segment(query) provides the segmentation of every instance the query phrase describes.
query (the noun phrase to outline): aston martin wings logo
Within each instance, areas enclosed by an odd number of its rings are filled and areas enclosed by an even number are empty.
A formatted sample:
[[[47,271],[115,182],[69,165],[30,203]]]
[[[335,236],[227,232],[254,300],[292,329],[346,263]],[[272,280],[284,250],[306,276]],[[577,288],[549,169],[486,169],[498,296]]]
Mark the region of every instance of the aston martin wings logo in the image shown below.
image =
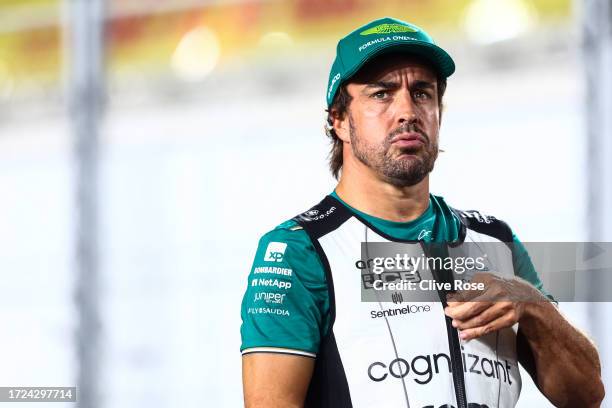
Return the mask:
[[[381,24],[377,26],[373,27],[361,32],[360,35],[384,34],[394,33],[413,32],[417,32],[417,29],[406,25],[398,24],[394,24],[384,23],[386,24]]]

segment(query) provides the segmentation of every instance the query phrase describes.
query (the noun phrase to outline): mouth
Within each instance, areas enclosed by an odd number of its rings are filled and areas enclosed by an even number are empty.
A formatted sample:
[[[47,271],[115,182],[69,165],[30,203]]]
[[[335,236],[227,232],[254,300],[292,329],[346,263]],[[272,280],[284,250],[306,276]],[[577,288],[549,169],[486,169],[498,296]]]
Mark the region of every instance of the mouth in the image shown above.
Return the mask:
[[[391,140],[391,144],[403,149],[416,149],[421,147],[426,144],[426,140],[424,136],[419,133],[415,132],[406,132],[408,133],[403,133],[396,136]]]

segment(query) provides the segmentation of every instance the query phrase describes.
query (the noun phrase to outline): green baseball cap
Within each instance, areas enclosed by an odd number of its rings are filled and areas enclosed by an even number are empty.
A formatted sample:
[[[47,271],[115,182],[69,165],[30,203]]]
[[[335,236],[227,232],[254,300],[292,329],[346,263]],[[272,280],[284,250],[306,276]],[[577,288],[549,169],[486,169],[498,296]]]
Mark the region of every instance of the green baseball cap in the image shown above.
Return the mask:
[[[329,108],[340,85],[352,77],[366,62],[379,55],[391,51],[404,51],[422,56],[430,61],[438,71],[439,75],[445,78],[449,77],[455,70],[455,63],[448,53],[436,45],[430,35],[416,25],[392,18],[386,17],[371,22],[355,30],[339,41],[337,47],[336,57],[331,68],[326,95],[328,109]]]

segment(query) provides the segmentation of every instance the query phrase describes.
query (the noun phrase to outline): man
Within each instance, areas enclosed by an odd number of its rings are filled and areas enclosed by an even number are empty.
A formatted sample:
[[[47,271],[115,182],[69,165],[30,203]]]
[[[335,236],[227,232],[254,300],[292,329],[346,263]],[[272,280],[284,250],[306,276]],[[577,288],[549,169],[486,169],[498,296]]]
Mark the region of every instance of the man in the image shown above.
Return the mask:
[[[411,407],[514,407],[520,394],[519,362],[527,369],[544,395],[558,407],[598,407],[604,394],[597,351],[589,340],[567,321],[548,298],[523,246],[505,223],[474,211],[462,212],[450,208],[441,197],[429,194],[429,177],[438,153],[438,138],[446,80],[454,71],[454,62],[422,29],[397,19],[383,18],[361,27],[340,40],[327,89],[329,134],[332,138],[331,171],[340,180],[334,192],[310,210],[278,226],[261,238],[242,307],[242,344],[245,405],[249,407],[346,407],[350,406]],[[420,256],[434,255],[435,244],[452,252],[465,242],[483,242],[495,245],[495,261],[470,273],[471,282],[484,284],[480,291],[453,291],[441,287],[435,290],[437,298],[415,303],[408,292],[376,293],[375,301],[364,301],[381,282],[380,264],[366,253],[378,244],[399,245]],[[447,268],[419,268],[410,279],[420,280],[427,275],[444,282]]]

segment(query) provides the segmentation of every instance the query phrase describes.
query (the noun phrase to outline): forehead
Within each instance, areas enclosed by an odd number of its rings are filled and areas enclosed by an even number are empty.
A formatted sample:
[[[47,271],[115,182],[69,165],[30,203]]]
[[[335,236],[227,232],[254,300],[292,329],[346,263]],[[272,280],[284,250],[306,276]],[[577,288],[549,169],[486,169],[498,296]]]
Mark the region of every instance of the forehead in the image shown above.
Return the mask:
[[[408,73],[416,79],[435,83],[437,79],[437,74],[431,63],[422,57],[417,55],[402,53],[392,53],[388,54],[384,54],[373,59],[364,65],[349,81],[350,83],[365,84],[384,79],[393,79]]]

